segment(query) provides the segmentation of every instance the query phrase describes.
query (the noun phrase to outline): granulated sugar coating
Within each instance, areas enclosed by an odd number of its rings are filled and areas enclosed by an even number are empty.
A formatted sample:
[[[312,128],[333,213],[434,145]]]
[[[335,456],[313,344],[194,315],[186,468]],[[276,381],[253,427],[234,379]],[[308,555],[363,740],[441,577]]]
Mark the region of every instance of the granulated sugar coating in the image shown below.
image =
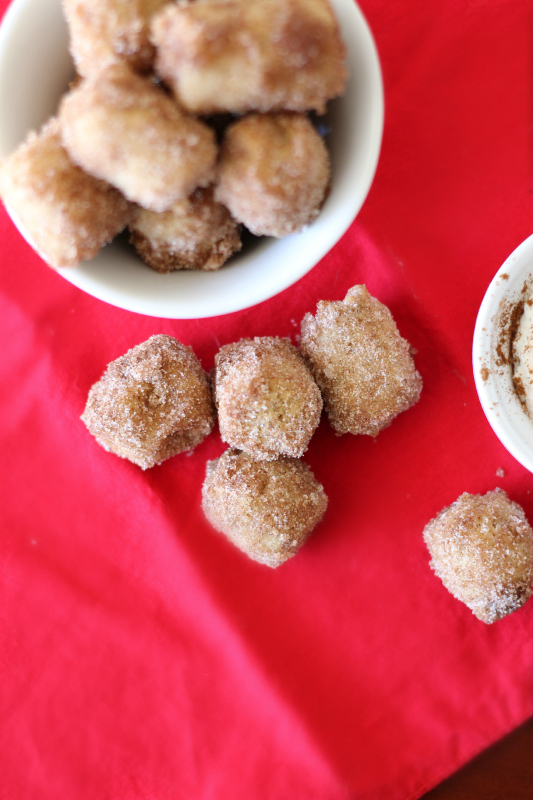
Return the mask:
[[[146,71],[150,69],[154,55],[154,48],[149,39],[149,21],[151,16],[165,5],[168,0],[62,0],[63,9],[69,30],[69,49],[74,61],[78,74],[85,77],[117,59],[125,59],[135,69]]]
[[[340,37],[338,24],[327,0],[262,0],[258,3],[247,0],[205,0],[192,3],[171,3],[153,19],[151,39],[157,48],[155,71],[171,88],[180,104],[193,113],[205,115],[227,112],[242,113],[254,110],[265,112],[282,109],[301,111],[312,109],[323,114],[327,101],[343,93],[346,79],[345,47]]]
[[[134,213],[134,208],[119,192],[108,184],[89,176],[71,162],[61,142],[57,119],[51,119],[39,134],[31,133],[23,144],[3,162],[0,171],[0,193],[4,202],[23,224],[42,258],[55,268],[75,267],[82,261],[95,257],[103,246],[126,226]]]
[[[218,167],[218,182],[215,198],[227,207],[235,219],[243,223],[253,234],[280,237],[299,231],[317,216],[324,201],[330,178],[330,160],[325,144],[305,115],[292,113],[252,114],[228,126],[223,139]]]
[[[179,201],[168,211],[159,213],[140,208],[130,226],[130,240],[143,260],[156,271],[164,273],[176,270],[215,270],[221,267],[231,255],[241,249],[240,226],[234,221],[226,208],[214,200],[212,189],[197,189],[189,198]]]
[[[531,595],[533,580],[533,532],[521,507],[509,499],[504,491],[498,489],[483,496],[464,494],[452,505],[444,510],[424,528],[424,538],[432,558],[430,565],[448,590],[471,609],[475,616],[486,623],[491,623],[520,608]]]
[[[269,337],[256,337],[223,346],[216,357],[213,383],[215,402],[218,408],[219,426],[222,440],[249,453],[255,459],[272,460],[281,455],[299,457],[304,453],[320,419],[322,404],[320,392],[302,357],[288,339]]]
[[[158,335],[132,349],[109,365],[101,380],[91,388],[82,419],[92,434],[105,449],[131,461],[145,469],[155,465],[174,455],[193,448],[211,432],[216,419],[208,378],[191,348],[168,336]]]
[[[92,75],[63,97],[59,113],[63,142],[71,158],[87,172],[116,186],[130,200],[155,211],[165,211],[178,200],[187,198],[198,186],[206,186],[213,180],[217,149],[214,131],[201,121],[185,115],[165,92],[147,79],[134,74],[124,63],[116,63]]]
[[[346,433],[376,435],[400,413],[408,409],[418,401],[423,382],[415,367],[409,343],[401,337],[389,309],[369,294],[365,286],[359,285],[349,289],[344,302],[318,302],[316,318],[307,313],[302,321],[300,347],[309,364],[323,395],[325,409],[332,427],[340,434]]]
[[[277,567],[295,554],[324,515],[327,505],[327,496],[307,465],[297,459],[283,457],[273,462],[257,462],[246,453],[228,449],[217,461],[208,462],[206,478],[203,487],[203,508],[207,518],[216,529],[223,533],[240,549],[256,562],[272,567]]]

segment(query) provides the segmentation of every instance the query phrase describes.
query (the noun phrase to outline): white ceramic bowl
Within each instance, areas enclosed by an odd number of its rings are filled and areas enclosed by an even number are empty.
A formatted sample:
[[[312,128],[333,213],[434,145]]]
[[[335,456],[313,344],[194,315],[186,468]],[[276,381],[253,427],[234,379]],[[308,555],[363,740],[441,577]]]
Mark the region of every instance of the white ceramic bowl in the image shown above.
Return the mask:
[[[331,248],[348,228],[364,202],[374,176],[380,150],[383,126],[383,87],[376,48],[365,19],[353,0],[332,0],[348,50],[349,83],[345,95],[330,104],[326,123],[331,130],[326,140],[333,160],[332,190],[318,219],[304,231],[281,240],[266,238],[216,272],[176,272],[162,276],[149,269],[120,239],[107,247],[94,259],[73,270],[59,271],[67,280],[95,297],[122,308],[153,316],[178,319],[208,317],[237,311],[268,299],[294,283],[311,269]],[[67,50],[68,38],[59,0],[14,0],[4,18],[0,31],[0,159],[12,152],[32,129],[37,129],[55,112],[58,101],[74,72]],[[30,240],[14,218],[21,234]]]
[[[490,285],[480,307],[476,323],[473,342],[473,369],[478,396],[489,423],[504,446],[523,466],[533,473],[533,422],[523,408],[513,388],[511,365],[502,363],[496,348],[503,347],[505,354],[509,352],[509,335],[505,335],[509,310],[521,300],[527,299],[522,293],[525,284],[533,287],[533,236],[531,236],[515,250],[498,271]]]

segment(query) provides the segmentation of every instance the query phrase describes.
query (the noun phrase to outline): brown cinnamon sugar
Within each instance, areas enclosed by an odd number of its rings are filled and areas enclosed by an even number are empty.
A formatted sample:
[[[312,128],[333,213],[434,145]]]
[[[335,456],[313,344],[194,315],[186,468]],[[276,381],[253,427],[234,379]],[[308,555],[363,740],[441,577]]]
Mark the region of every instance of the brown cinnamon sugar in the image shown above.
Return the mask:
[[[512,365],[513,361],[513,342],[519,327],[524,307],[524,301],[523,299],[514,304],[502,306],[496,351],[498,357],[496,361],[496,366]],[[527,291],[526,284],[522,291]]]

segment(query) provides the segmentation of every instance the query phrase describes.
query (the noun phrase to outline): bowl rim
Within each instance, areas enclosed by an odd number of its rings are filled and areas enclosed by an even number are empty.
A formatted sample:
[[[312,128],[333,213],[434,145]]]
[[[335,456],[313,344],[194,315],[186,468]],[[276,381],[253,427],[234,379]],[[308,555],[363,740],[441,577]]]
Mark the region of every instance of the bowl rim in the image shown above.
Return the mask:
[[[105,247],[97,257],[73,269],[57,270],[67,281],[100,300],[123,309],[159,318],[178,319],[208,318],[240,311],[267,300],[296,283],[324,257],[346,232],[359,212],[372,185],[380,154],[384,123],[384,88],[378,53],[369,25],[355,0],[331,0],[348,48],[348,61],[357,59],[356,76],[352,64],[344,103],[348,111],[358,110],[360,118],[343,122],[343,146],[349,153],[348,169],[336,168],[334,153],[332,189],[321,212],[313,223],[300,233],[278,240],[263,237],[250,253],[236,258],[220,270],[212,272],[194,272],[182,271],[161,275],[150,270],[132,253],[131,283],[124,281],[120,266],[121,259],[125,261],[125,245],[119,241]],[[36,4],[43,0],[13,0],[0,24],[0,69],[4,68]],[[345,125],[359,132],[362,144],[354,144],[344,129]],[[6,208],[19,231],[31,245],[31,238],[13,214]],[[332,117],[342,109],[343,97],[329,103]],[[7,156],[5,140],[0,130],[0,158]],[[363,82],[355,99],[350,80]],[[0,114],[4,119],[5,97],[0,89]],[[56,14],[61,1],[49,0]],[[357,41],[357,53],[353,52],[353,41]],[[348,180],[352,172],[356,176],[349,185]],[[230,269],[232,277],[226,277]]]
[[[496,349],[501,335],[502,315],[523,296],[523,287],[528,280],[533,281],[533,234],[518,246],[505,261],[494,276],[485,294],[477,315],[472,345],[472,361],[475,385],[480,403],[490,425],[499,440],[512,456],[529,471],[533,473],[533,421],[525,411],[513,387],[511,365],[496,362]]]

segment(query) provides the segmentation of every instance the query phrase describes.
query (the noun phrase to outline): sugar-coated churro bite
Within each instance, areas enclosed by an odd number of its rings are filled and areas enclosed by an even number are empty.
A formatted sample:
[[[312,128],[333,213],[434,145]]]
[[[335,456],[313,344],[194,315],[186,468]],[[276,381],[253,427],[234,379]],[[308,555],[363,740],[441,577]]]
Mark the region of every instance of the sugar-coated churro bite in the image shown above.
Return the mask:
[[[165,211],[176,202],[189,196],[198,187],[207,185],[212,181],[217,152],[214,132],[202,122],[182,113],[170,97],[148,80],[135,74],[125,64],[114,64],[87,78],[63,98],[59,113],[63,142],[72,160],[93,176],[103,179],[120,189],[128,199],[154,211]]]
[[[132,68],[145,72],[151,68],[155,50],[149,39],[149,19],[166,4],[167,0],[62,0],[63,9],[69,30],[69,48],[79,75],[86,76],[119,59],[126,59]]]
[[[492,623],[520,608],[532,594],[533,574],[533,532],[521,507],[509,499],[504,491],[497,489],[483,496],[464,493],[425,527],[424,538],[431,556],[430,566],[453,596],[467,605],[476,617],[486,623]]]
[[[246,453],[228,449],[218,460],[208,463],[202,495],[203,510],[209,522],[250,558],[264,565],[275,568],[294,556],[324,515],[327,505],[327,497],[323,488],[305,463],[297,459],[284,457],[272,462],[257,462]]]
[[[330,180],[330,162],[328,153],[323,141],[305,115],[292,113],[252,114],[230,125],[225,133],[218,165],[218,181],[215,197],[228,208],[235,219],[243,223],[253,234],[281,237],[301,230],[317,216],[324,201]]]
[[[284,455],[299,457],[304,453],[320,419],[322,404],[320,392],[302,357],[288,339],[269,337],[256,337],[223,346],[216,357],[213,376],[214,394],[222,440],[249,453],[256,460],[272,460]]]
[[[306,313],[301,326],[301,350],[308,362],[322,393],[324,404],[330,423],[337,433],[367,434],[374,436],[390,424],[393,419],[418,401],[423,382],[415,367],[409,343],[401,337],[389,309],[370,295],[365,286],[359,285],[351,288],[342,302],[318,302],[316,317]]]
[[[326,101],[343,93],[346,78],[345,49],[334,14],[327,0],[263,0],[257,3],[246,0],[200,0],[194,3],[178,4],[171,3],[152,19],[151,38],[156,47],[155,69],[161,78],[170,86],[179,102],[191,112],[203,115],[225,112],[243,113],[252,110],[266,111],[284,109],[299,111],[314,109],[319,113],[324,113]]]
[[[146,469],[160,463],[173,455],[192,449],[212,431],[215,419],[209,379],[191,348],[166,335],[157,335],[130,350],[123,356],[110,363],[102,378],[91,389],[82,419],[91,433],[103,448]]]
[[[214,200],[212,188],[196,190],[189,198],[177,202],[167,211],[159,213],[144,209],[139,209],[129,226],[130,240],[143,260],[156,271],[164,273],[176,270],[215,270],[221,267],[233,254],[241,249],[240,227],[232,218],[228,210]]]
[[[13,215],[22,223],[38,252],[47,263],[56,268],[77,266],[81,261],[93,258],[101,248],[127,225],[133,214],[133,208],[119,192],[108,184],[85,173],[71,162],[61,142],[58,121],[54,119],[46,124],[40,133],[31,133],[20,147],[4,161],[0,170],[0,194]]]

